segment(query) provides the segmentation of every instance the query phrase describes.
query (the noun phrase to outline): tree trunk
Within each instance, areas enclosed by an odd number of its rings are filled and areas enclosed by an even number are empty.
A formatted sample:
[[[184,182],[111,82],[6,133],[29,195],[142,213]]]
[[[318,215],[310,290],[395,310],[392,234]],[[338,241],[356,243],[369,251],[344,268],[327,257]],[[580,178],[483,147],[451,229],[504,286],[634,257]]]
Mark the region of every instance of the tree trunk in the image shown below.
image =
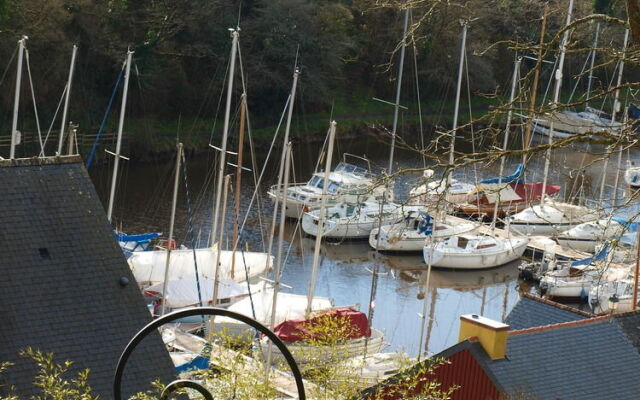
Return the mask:
[[[640,0],[627,0],[627,7],[629,22],[631,30],[631,39],[632,43],[636,45],[640,44]]]

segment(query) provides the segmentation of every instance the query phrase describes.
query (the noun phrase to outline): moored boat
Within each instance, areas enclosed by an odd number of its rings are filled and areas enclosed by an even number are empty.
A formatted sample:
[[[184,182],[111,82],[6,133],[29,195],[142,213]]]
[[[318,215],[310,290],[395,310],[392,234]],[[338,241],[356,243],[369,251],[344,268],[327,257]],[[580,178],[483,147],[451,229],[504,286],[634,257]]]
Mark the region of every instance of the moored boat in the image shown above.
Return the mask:
[[[522,256],[529,241],[527,237],[505,238],[469,234],[452,237],[441,242],[428,244],[423,248],[424,261],[429,265],[436,267],[464,269],[481,269],[494,267],[508,263]]]

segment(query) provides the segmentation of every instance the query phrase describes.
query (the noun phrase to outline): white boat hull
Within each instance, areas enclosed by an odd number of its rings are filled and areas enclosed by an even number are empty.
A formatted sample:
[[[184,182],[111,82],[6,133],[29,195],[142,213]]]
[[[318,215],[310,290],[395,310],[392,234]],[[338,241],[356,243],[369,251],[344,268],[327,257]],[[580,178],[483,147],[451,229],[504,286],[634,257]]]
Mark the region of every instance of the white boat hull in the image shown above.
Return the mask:
[[[496,251],[489,251],[478,253],[456,251],[455,249],[442,248],[437,245],[432,250],[432,247],[424,247],[423,252],[425,263],[434,267],[464,269],[472,270],[490,268],[505,264],[515,260],[521,257],[526,249],[529,240],[525,238],[516,238],[514,239],[505,239],[506,243],[504,248],[497,249]]]
[[[415,252],[422,252],[428,237],[424,234],[419,233],[415,230],[401,229],[383,229],[383,233],[378,240],[378,228],[376,227],[371,232],[369,239],[369,243],[371,247],[380,251]],[[452,236],[467,233],[474,233],[480,225],[468,223],[449,227],[440,231],[436,230],[430,235],[431,239],[436,241],[445,239]],[[390,224],[387,228],[395,227]]]

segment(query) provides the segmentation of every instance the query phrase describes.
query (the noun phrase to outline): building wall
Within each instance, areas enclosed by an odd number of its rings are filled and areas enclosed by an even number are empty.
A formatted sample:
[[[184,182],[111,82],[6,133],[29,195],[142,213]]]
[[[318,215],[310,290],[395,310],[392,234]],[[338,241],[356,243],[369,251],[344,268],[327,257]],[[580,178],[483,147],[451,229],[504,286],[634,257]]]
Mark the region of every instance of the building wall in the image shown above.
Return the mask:
[[[500,393],[469,351],[465,349],[455,354],[447,359],[447,363],[441,365],[429,376],[420,376],[425,379],[411,394],[416,395],[420,393],[426,383],[436,381],[441,384],[440,389],[445,390],[453,386],[459,387],[452,393],[451,400],[496,400],[500,398]],[[378,391],[367,395],[364,399],[371,400],[402,400],[409,395],[402,387],[402,378],[397,383],[381,386]]]

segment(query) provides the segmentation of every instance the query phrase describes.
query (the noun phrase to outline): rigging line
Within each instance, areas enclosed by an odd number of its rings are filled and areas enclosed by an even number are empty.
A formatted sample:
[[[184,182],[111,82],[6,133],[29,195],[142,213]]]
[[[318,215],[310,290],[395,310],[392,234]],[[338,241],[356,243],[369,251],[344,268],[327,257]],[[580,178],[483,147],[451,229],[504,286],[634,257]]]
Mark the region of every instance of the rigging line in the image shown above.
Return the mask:
[[[253,182],[257,191],[259,188],[258,177],[257,173],[258,169],[258,165],[255,152],[255,147],[253,142],[251,125],[250,120],[250,115],[248,107],[247,92],[242,54],[240,46],[238,46],[238,54],[241,80],[241,84],[243,89],[243,93],[245,97],[245,109],[246,123],[252,167]],[[262,218],[263,214],[263,202],[261,193],[258,190],[257,197],[257,208],[258,224],[260,228],[260,233],[262,245],[262,251],[265,251],[266,247],[265,235]],[[247,216],[250,211],[250,206],[247,210]],[[266,166],[266,160],[265,162],[265,168]]]
[[[196,238],[194,234],[193,217],[190,189],[189,190],[187,171],[188,171],[186,163],[187,158],[185,156],[183,151],[182,154],[182,163],[183,173],[182,173],[185,190],[185,194],[187,206],[187,231],[185,237],[186,242],[191,234],[191,244],[194,263],[197,290],[198,294],[198,301],[200,306],[204,305],[202,301],[201,289],[196,252]]]
[[[123,63],[120,73],[113,88],[111,96],[107,105],[103,119],[97,133],[91,150],[85,166],[85,169],[89,170],[96,152],[100,139],[105,127],[108,117],[120,83],[122,77],[124,73],[125,68],[125,64]]]
[[[0,86],[2,85],[10,67],[17,53],[18,49],[19,46],[16,46],[8,62],[2,75],[2,77],[0,77]]]
[[[47,141],[51,132],[57,116],[65,96],[68,85],[65,85],[64,89],[61,96],[55,112],[52,119],[50,126],[48,129],[47,133],[43,142],[42,148],[44,149],[46,147]],[[44,157],[44,151],[41,151],[40,156],[40,157]]]
[[[589,52],[589,56],[586,58],[584,63],[580,72],[577,76],[577,78],[569,97],[568,102],[569,103],[571,103],[573,97],[576,91],[581,79],[585,72],[587,65],[593,56],[594,58],[595,56],[595,49],[593,49],[593,50]]]
[[[467,49],[465,45],[464,53],[465,52],[464,58],[465,74],[467,91],[468,103],[469,119],[469,123],[471,134],[471,138],[472,150],[475,159],[476,149],[476,144],[475,133],[472,122],[473,118],[471,100],[470,84],[469,75],[468,60]],[[473,164],[474,180],[474,184],[478,184],[477,162]],[[479,196],[478,201],[479,203]]]
[[[29,52],[27,48],[25,48],[25,56],[27,71],[28,76],[30,85],[30,90],[32,97],[33,104],[37,130],[39,142],[41,150],[41,154],[45,155],[44,154],[44,150],[42,138],[39,118],[37,108],[32,77],[30,66],[29,56]]]
[[[411,40],[413,51],[413,61],[416,93],[417,107],[419,123],[421,150],[420,154],[423,162],[423,168],[426,168],[426,163],[424,137],[424,131],[422,114],[419,81],[418,71],[417,56],[417,48],[415,42],[415,40],[412,29]],[[413,27],[413,20],[412,9],[409,10],[410,22]]]
[[[268,165],[268,161],[271,155],[280,129],[288,108],[290,102],[291,96],[289,95],[283,111],[279,122],[276,128],[276,130],[264,163],[263,169],[261,171],[250,201],[248,207],[250,209],[255,199],[258,191]],[[246,213],[243,222],[240,228],[240,232],[243,231],[249,216],[249,213]]]

